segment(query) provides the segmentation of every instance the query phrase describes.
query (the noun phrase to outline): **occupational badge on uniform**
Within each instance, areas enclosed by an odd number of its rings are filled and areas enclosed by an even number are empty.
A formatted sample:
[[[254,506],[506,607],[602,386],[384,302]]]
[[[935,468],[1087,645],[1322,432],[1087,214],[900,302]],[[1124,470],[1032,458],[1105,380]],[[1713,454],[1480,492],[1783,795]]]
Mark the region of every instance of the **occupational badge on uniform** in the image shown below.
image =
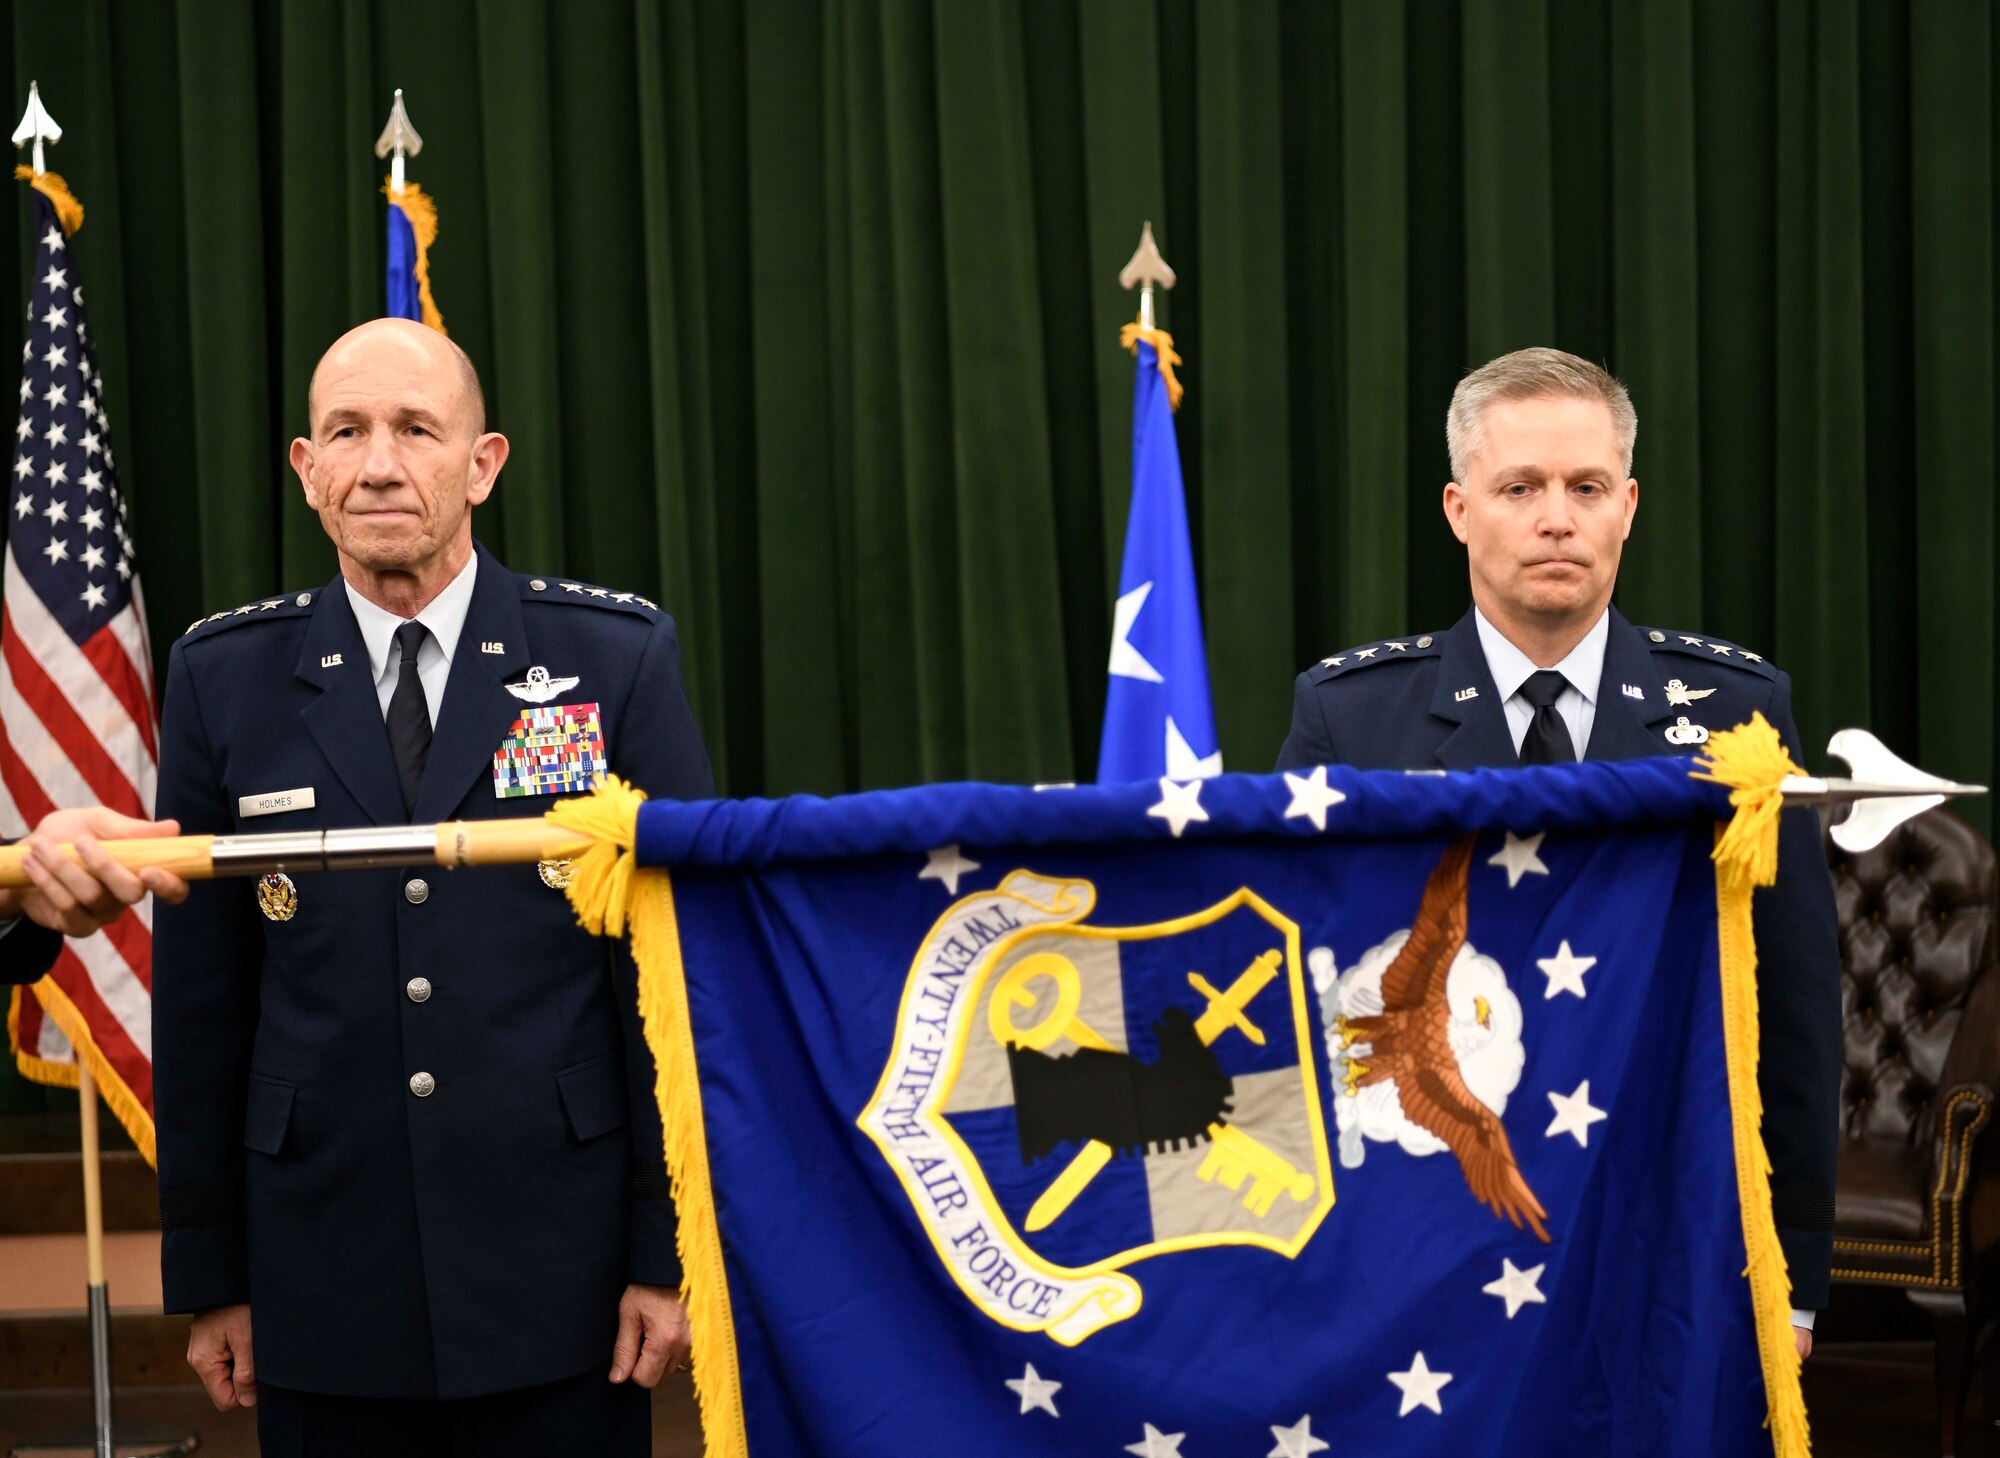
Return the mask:
[[[1677,678],[1668,681],[1665,686],[1666,695],[1670,705],[1679,706],[1690,706],[1698,700],[1708,697],[1717,690],[1711,689],[1691,689],[1681,680]]]
[[[284,872],[271,872],[260,878],[255,885],[259,908],[266,919],[275,922],[285,922],[293,919],[297,910],[298,901],[295,883]]]
[[[542,883],[554,890],[564,890],[570,883],[573,875],[572,862],[567,859],[545,859],[537,862],[537,871]]]
[[[574,687],[579,681],[578,676],[552,677],[545,667],[538,665],[529,669],[524,680],[504,684],[507,691],[516,698],[532,703],[544,703]]]
[[[1682,747],[1702,744],[1709,738],[1709,730],[1702,725],[1692,724],[1686,716],[1679,716],[1674,724],[1664,731],[1665,738],[1671,744]]]
[[[540,705],[524,710],[511,724],[493,758],[493,779],[496,798],[514,798],[548,794],[582,793],[595,787],[609,770],[598,703],[590,702],[564,705]]]

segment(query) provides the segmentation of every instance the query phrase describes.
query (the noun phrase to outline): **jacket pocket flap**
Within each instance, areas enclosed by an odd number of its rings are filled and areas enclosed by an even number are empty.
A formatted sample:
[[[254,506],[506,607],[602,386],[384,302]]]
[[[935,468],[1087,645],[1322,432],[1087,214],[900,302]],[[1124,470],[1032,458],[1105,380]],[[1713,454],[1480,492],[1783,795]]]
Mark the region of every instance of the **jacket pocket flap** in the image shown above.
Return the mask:
[[[627,1124],[627,1112],[622,1060],[614,1055],[556,1074],[561,1096],[574,1135],[580,1141],[587,1141]]]
[[[295,1095],[295,1085],[253,1074],[248,1081],[243,1145],[248,1149],[268,1155],[277,1155],[282,1149],[289,1126]]]

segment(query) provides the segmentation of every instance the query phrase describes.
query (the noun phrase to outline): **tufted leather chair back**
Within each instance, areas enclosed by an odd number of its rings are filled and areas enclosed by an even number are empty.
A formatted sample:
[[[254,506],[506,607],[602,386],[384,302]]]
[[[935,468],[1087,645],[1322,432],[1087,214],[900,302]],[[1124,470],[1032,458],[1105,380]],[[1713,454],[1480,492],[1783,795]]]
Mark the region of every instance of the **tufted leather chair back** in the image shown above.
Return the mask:
[[[1844,1051],[1841,1109],[1844,1137],[1927,1147],[1934,1134],[1938,1090],[1980,1078],[2000,1062],[2000,1031],[1989,1009],[2000,983],[1985,976],[1996,960],[1995,926],[1996,862],[1993,847],[1971,826],[1946,810],[1932,810],[1907,822],[1874,850],[1853,857],[1829,845],[1828,851],[1840,920]],[[1968,1006],[1983,980],[1993,982],[1968,1019]]]

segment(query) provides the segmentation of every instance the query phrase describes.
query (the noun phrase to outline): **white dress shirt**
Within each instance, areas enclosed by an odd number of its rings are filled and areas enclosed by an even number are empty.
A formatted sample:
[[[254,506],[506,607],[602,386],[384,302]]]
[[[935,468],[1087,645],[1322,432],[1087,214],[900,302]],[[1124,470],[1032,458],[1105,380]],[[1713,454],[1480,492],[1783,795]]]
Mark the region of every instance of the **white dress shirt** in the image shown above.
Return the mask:
[[[1565,678],[1566,686],[1554,704],[1569,730],[1576,758],[1583,759],[1593,726],[1609,632],[1608,608],[1570,653],[1553,668]],[[1519,690],[1539,667],[1474,608],[1475,621],[1486,663],[1502,702],[1508,729],[1517,754],[1536,711]]]
[[[438,722],[451,662],[468,612],[476,574],[477,558],[475,553],[451,582],[414,617],[430,631],[418,653],[417,667],[433,728]],[[407,621],[363,597],[351,584],[344,584],[368,653],[379,704],[385,719],[400,671],[400,659],[395,650],[394,634]]]

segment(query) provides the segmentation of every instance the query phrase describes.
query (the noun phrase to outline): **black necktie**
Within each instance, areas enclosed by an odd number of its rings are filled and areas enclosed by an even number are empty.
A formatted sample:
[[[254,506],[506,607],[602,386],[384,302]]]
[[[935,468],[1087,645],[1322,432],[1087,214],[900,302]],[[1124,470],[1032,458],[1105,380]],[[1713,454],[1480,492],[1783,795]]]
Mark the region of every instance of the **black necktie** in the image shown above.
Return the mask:
[[[1519,761],[1522,765],[1567,764],[1576,762],[1574,744],[1565,721],[1554,705],[1568,683],[1563,675],[1554,670],[1538,670],[1530,675],[1518,691],[1535,710],[1534,717],[1524,735],[1519,748]]]
[[[410,621],[396,629],[395,642],[400,658],[398,679],[388,706],[386,721],[407,814],[413,812],[432,737],[432,722],[418,670],[418,654],[429,630],[419,621]]]

